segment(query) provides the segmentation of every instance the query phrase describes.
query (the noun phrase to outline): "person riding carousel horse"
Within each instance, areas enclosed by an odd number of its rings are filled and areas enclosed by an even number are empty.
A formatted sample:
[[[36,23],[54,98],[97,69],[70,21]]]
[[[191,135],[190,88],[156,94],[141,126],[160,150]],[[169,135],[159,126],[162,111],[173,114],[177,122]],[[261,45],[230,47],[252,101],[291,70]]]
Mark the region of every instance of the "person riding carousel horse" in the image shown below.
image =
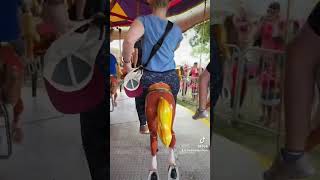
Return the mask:
[[[182,30],[176,25],[167,20],[166,16],[168,8],[169,0],[149,0],[148,2],[153,10],[152,15],[142,16],[138,17],[132,24],[126,38],[123,43],[123,58],[125,71],[129,72],[125,79],[124,84],[127,95],[132,97],[136,97],[136,108],[140,122],[146,122],[150,132],[151,165],[148,178],[152,180],[159,179],[157,171],[157,156],[158,146],[157,139],[159,135],[163,143],[169,150],[169,155],[168,162],[169,166],[168,179],[179,179],[179,173],[175,163],[174,150],[176,141],[173,126],[176,104],[177,95],[179,91],[179,78],[176,72],[176,65],[174,61],[174,53],[182,40]],[[131,57],[134,50],[134,44],[143,36],[142,43],[142,67],[132,70],[132,66]],[[131,76],[142,68],[143,73],[138,81],[134,80],[135,76]],[[128,89],[134,90],[136,94],[129,94]],[[128,81],[129,77],[134,79]]]

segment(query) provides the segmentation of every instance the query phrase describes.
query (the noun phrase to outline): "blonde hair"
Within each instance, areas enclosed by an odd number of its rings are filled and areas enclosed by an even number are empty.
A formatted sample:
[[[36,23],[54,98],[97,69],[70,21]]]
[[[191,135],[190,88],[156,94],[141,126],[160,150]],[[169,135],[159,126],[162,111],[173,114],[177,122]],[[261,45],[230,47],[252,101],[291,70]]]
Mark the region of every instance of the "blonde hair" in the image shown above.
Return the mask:
[[[152,8],[166,8],[168,5],[170,1],[171,0],[150,0],[150,4]]]

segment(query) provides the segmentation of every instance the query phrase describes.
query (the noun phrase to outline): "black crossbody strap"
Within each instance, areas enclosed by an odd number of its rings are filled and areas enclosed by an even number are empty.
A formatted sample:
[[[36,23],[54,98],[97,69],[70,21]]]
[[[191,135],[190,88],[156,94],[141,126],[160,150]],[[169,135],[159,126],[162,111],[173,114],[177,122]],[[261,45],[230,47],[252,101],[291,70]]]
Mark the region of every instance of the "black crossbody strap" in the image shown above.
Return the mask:
[[[158,41],[153,47],[151,51],[150,55],[147,61],[143,66],[144,67],[146,67],[149,63],[150,61],[160,48],[161,47],[163,42],[165,38],[168,34],[172,28],[173,27],[173,23],[170,21],[168,21],[164,34],[162,36]]]

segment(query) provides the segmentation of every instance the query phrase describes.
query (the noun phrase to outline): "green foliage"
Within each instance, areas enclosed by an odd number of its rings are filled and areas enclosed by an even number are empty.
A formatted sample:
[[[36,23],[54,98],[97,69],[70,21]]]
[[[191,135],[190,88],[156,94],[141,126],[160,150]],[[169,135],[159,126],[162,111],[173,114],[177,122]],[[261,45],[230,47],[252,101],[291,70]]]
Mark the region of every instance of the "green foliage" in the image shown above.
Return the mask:
[[[211,22],[207,21],[194,27],[193,29],[195,32],[194,36],[191,39],[190,37],[189,43],[192,47],[193,48],[192,52],[192,56],[195,57],[199,57],[201,56],[206,59],[209,58],[210,50],[210,23]]]

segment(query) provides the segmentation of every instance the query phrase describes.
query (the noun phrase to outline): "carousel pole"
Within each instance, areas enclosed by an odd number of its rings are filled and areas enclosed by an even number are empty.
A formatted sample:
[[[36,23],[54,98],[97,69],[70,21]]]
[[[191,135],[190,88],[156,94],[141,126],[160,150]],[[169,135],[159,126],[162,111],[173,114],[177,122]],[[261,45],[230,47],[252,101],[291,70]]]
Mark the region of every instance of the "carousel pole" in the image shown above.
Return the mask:
[[[278,127],[277,140],[277,144],[276,148],[277,152],[279,152],[281,147],[280,145],[281,141],[281,136],[282,128],[281,124],[284,110],[284,80],[285,72],[285,68],[283,65],[280,77],[281,81],[281,85],[280,89],[281,93],[280,104],[280,113],[278,113],[278,118],[277,116],[278,122]],[[286,13],[285,30],[285,45],[288,45],[289,41],[289,32],[290,18],[290,14],[291,4],[292,4],[291,0],[287,0],[287,9]],[[284,53],[284,58],[280,59],[283,61],[286,61],[286,53]]]
[[[121,40],[121,31],[122,31],[120,27],[118,27],[119,33],[119,56],[118,56],[120,60],[122,57],[122,53]],[[121,60],[120,63],[122,62]]]

